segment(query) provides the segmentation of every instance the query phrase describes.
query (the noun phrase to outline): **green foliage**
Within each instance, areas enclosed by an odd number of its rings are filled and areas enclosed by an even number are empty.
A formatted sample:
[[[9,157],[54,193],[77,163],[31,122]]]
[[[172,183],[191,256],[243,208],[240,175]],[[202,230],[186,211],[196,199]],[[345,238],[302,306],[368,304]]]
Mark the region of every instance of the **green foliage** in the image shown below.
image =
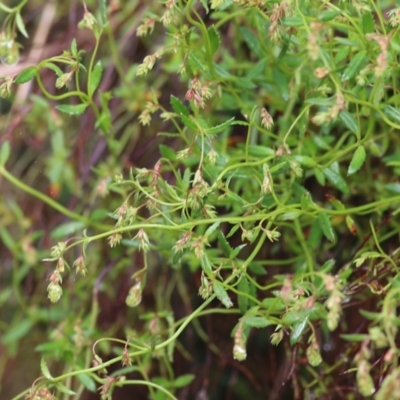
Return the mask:
[[[0,148],[0,178],[6,187],[0,203],[1,262],[6,266],[0,303],[7,312],[1,315],[1,340],[8,357],[16,356],[35,328],[39,380],[14,398],[82,397],[84,392],[99,390],[102,400],[111,399],[122,387],[141,384],[152,400],[177,399],[180,389],[202,384],[196,371],[180,370],[176,359],[193,366],[201,359],[189,342],[194,333],[210,355],[247,363],[245,376],[254,376],[250,383],[240,377],[235,393],[252,390],[258,376],[258,357],[283,347],[292,367],[281,380],[290,396],[327,397],[334,390],[344,391],[354,387],[360,396],[382,398],[399,391],[397,306],[400,299],[398,214],[400,161],[400,111],[398,53],[400,46],[400,9],[393,8],[396,2],[356,1],[349,2],[228,0],[147,3],[143,16],[128,2],[113,6],[102,0],[84,5],[79,26],[92,41],[85,51],[77,36],[65,50],[19,72],[7,74],[0,85],[0,95],[7,99],[21,84],[29,82],[37,89],[24,123],[33,145],[24,151],[14,130]],[[0,4],[6,16],[0,36],[0,57],[9,65],[19,59],[18,35],[31,35],[23,21],[25,8],[35,1],[24,0],[13,8]],[[132,59],[124,45],[138,39],[146,52],[142,60]],[[259,398],[274,397],[273,385]],[[230,337],[221,325],[235,324]],[[137,37],[123,36],[135,27]],[[204,330],[206,315],[213,322]],[[42,224],[41,213],[51,222]],[[218,342],[212,335],[220,328]]]

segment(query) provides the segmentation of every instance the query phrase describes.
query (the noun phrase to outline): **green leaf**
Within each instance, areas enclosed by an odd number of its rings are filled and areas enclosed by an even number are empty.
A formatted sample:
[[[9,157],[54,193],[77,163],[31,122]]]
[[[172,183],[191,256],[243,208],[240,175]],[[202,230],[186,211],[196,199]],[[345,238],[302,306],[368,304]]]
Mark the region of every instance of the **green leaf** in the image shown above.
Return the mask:
[[[293,324],[292,329],[292,331],[290,337],[290,343],[292,346],[298,342],[300,340],[301,336],[308,325],[308,317],[305,317],[305,318]]]
[[[333,98],[319,97],[314,97],[312,98],[307,98],[305,101],[306,104],[316,105],[321,106],[331,106],[329,105],[333,104]]]
[[[319,20],[324,22],[328,22],[332,20],[338,15],[342,12],[341,11],[335,10],[328,10],[321,12],[319,15]]]
[[[232,260],[234,260],[243,248],[247,246],[247,244],[245,243],[239,246],[235,247],[232,251],[230,255],[229,253],[229,258]]]
[[[364,318],[377,322],[381,319],[382,319],[382,314],[377,312],[373,312],[361,309],[358,309],[359,312]]]
[[[358,122],[353,114],[352,114],[345,110],[343,110],[339,115],[340,120],[342,121],[349,130],[355,134],[358,139],[359,139],[360,135],[360,130]]]
[[[63,384],[61,382],[57,382],[55,386],[56,386],[57,390],[62,393],[72,396],[76,395],[77,394],[73,391],[69,389]]]
[[[70,115],[79,115],[81,114],[86,110],[87,106],[86,104],[69,105],[64,104],[56,106],[56,110],[57,109],[60,111]]]
[[[300,27],[304,25],[304,23],[301,17],[299,16],[291,16],[293,17],[288,17],[282,18],[282,20],[281,21],[284,26],[291,27]]]
[[[80,374],[76,375],[78,379],[83,385],[85,388],[91,392],[95,392],[97,387],[96,384],[96,383],[93,378],[92,379],[89,375],[83,374]]]
[[[249,300],[247,296],[244,296],[240,294],[238,294],[238,305],[240,310],[242,314],[245,314],[248,308],[248,306]],[[242,276],[238,284],[238,291],[243,292],[241,293],[248,294],[249,292],[249,286],[248,281],[245,275],[242,275]]]
[[[100,22],[103,27],[106,25],[107,21],[107,7],[106,0],[98,0],[99,6],[99,17]]]
[[[366,152],[364,146],[360,145],[356,150],[353,155],[352,159],[349,166],[347,175],[351,175],[358,171],[361,168],[365,161],[366,157]]]
[[[311,247],[314,249],[319,247],[322,239],[322,230],[318,219],[314,219],[316,220],[312,223],[310,234],[307,240]]]
[[[231,126],[233,122],[235,119],[233,116],[232,118],[220,124],[210,128],[206,129],[206,133],[210,135],[214,135],[220,132],[225,130],[227,127]]]
[[[224,254],[226,257],[230,257],[230,253],[231,254],[233,249],[231,247],[229,243],[221,230],[218,233],[218,240],[222,250],[223,250]]]
[[[85,226],[84,222],[78,221],[70,221],[60,225],[53,230],[51,234],[52,239],[59,238],[64,238],[65,236],[69,236],[74,234],[78,231],[82,230]]]
[[[374,18],[371,12],[367,12],[362,15],[362,25],[364,34],[366,34],[374,32],[375,28],[375,23]]]
[[[275,323],[270,321],[264,317],[252,316],[248,316],[250,317],[244,317],[243,320],[244,325],[246,325],[255,328],[264,328],[273,324]]]
[[[29,36],[26,30],[25,25],[19,12],[15,14],[15,20],[17,27],[21,34],[27,38],[29,38]]]
[[[240,28],[239,26],[239,31],[245,42],[252,52],[260,58],[260,59],[265,57],[262,51],[260,40],[260,38],[253,34],[248,28],[241,26]]]
[[[200,1],[205,9],[207,15],[209,13],[208,0],[200,0]]]
[[[347,80],[351,79],[363,68],[367,61],[367,57],[366,56],[367,52],[365,51],[361,51],[353,57],[345,70],[342,75],[341,80],[343,82]]]
[[[48,368],[46,361],[44,357],[42,357],[41,360],[40,364],[41,372],[45,378],[50,379],[48,380],[53,380],[53,378]]]
[[[88,93],[90,98],[91,98],[93,94],[96,90],[98,87],[100,83],[103,71],[103,67],[102,66],[101,61],[98,61],[93,69],[91,76],[91,79],[89,83]]]
[[[14,322],[13,325],[2,335],[1,342],[5,345],[9,345],[12,343],[18,342],[19,340],[29,333],[34,323],[34,321],[30,319],[23,319],[25,320]]]
[[[187,117],[183,114],[180,116],[182,121],[186,127],[193,131],[197,131],[198,129],[198,127],[194,121],[191,117]]]
[[[385,189],[391,191],[391,192],[400,193],[400,183],[389,183],[384,186]]]
[[[189,116],[189,112],[188,110],[181,101],[181,100],[176,97],[172,95],[171,94],[170,101],[170,102],[175,112],[176,113],[180,116],[183,115],[187,117]]]
[[[327,214],[323,212],[321,212],[318,217],[319,223],[322,231],[325,236],[328,240],[333,241],[335,240],[335,235],[329,218]]]
[[[343,193],[348,194],[350,193],[349,189],[347,185],[347,184],[340,174],[339,167],[337,163],[338,162],[334,162],[330,167],[324,169],[323,172],[326,177],[335,187],[343,192]]]
[[[8,160],[10,155],[10,144],[8,140],[7,140],[2,144],[0,152],[0,166],[4,166]]]
[[[36,67],[32,66],[30,67],[29,67],[24,70],[15,78],[14,83],[21,84],[29,81],[35,77],[38,71]]]
[[[272,76],[275,83],[282,97],[285,101],[289,99],[289,85],[288,80],[286,74],[279,69],[274,68],[272,72]]]
[[[169,160],[173,160],[172,161],[176,160],[176,153],[173,149],[168,146],[161,144],[160,143],[159,148],[160,152],[162,156],[163,157]]]
[[[182,375],[175,379],[175,380],[172,385],[175,388],[180,388],[184,387],[188,385],[194,380],[195,376],[196,375],[190,374],[184,374],[186,375]]]
[[[345,340],[353,342],[361,342],[368,338],[368,334],[340,334],[340,337]]]
[[[308,156],[300,155],[294,155],[292,158],[299,163],[307,167],[315,167],[317,164],[317,162],[312,158]]]
[[[216,222],[210,226],[209,226],[204,235],[205,237],[209,237],[219,226],[221,222],[222,221],[218,221]]]
[[[229,308],[233,306],[233,304],[228,294],[224,288],[221,282],[220,282],[216,280],[213,283],[214,293],[226,308]]]
[[[210,43],[211,47],[211,54],[213,57],[217,51],[220,45],[220,38],[219,34],[214,25],[211,25],[207,30]]]
[[[384,105],[382,108],[383,113],[390,119],[395,122],[400,123],[400,110],[394,107],[388,105]]]
[[[71,53],[73,56],[77,56],[77,45],[75,37],[71,42]]]

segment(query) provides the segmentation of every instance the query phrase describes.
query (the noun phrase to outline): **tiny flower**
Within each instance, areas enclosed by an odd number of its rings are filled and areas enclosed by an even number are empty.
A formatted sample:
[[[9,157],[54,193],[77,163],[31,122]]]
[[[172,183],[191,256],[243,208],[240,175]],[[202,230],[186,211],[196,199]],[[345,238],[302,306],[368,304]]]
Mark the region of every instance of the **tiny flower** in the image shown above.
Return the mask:
[[[142,24],[138,26],[136,33],[138,37],[142,37],[147,35],[148,34],[153,32],[155,23],[157,21],[153,18],[146,18],[142,23]]]
[[[245,360],[247,355],[246,348],[246,338],[244,334],[242,324],[240,324],[235,333],[234,338],[233,356],[235,360],[241,361]]]
[[[118,233],[111,235],[108,239],[108,240],[110,247],[114,247],[119,244],[122,238],[122,235]]]
[[[78,23],[78,28],[81,29],[88,29],[93,31],[97,23],[96,19],[93,14],[90,13],[87,9],[86,4],[84,4],[84,8],[85,8],[83,19]]]
[[[73,264],[73,265],[76,269],[76,272],[82,275],[83,276],[85,276],[87,271],[86,268],[83,256],[82,255],[78,257]]]
[[[277,325],[276,332],[272,333],[270,338],[271,340],[271,344],[277,346],[282,340],[284,335],[284,331],[282,330],[281,326]]]
[[[71,72],[62,74],[58,79],[57,79],[55,84],[56,88],[60,89],[67,85],[67,84],[71,79],[73,74],[72,70]]]
[[[265,108],[262,108],[261,111],[261,123],[266,129],[270,130],[274,124],[274,122],[271,116]]]
[[[142,282],[140,281],[130,288],[128,295],[125,302],[130,307],[134,307],[140,304],[142,297],[142,288],[141,290]]]
[[[316,68],[314,72],[315,72],[315,76],[319,79],[321,79],[328,75],[330,71],[329,70],[327,67],[318,67],[320,68]]]
[[[146,233],[143,229],[139,229],[137,235],[133,238],[136,239],[139,241],[139,249],[141,249],[145,252],[147,252],[149,249],[150,242]]]
[[[389,19],[389,22],[392,27],[398,27],[400,24],[400,8],[396,8],[391,10],[388,12]]]
[[[50,282],[47,289],[48,293],[48,297],[52,303],[57,303],[60,298],[63,292],[63,291],[60,285],[52,282]]]
[[[123,366],[130,366],[132,365],[132,361],[131,359],[128,351],[127,348],[124,348],[121,361]]]
[[[59,242],[57,245],[52,247],[51,252],[51,256],[55,258],[59,258],[64,252],[66,247],[66,243],[64,242]]]

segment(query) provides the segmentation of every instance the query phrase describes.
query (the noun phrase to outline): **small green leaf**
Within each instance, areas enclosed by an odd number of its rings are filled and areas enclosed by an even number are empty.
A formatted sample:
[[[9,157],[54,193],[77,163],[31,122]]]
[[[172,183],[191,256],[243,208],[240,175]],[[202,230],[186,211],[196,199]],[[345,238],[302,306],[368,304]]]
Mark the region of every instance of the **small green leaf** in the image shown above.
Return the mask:
[[[365,51],[361,51],[353,57],[344,72],[341,78],[342,82],[353,78],[364,66],[367,60],[366,56],[367,52]]]
[[[32,320],[28,319],[23,319],[25,320],[19,321],[14,323],[12,327],[7,329],[7,331],[2,335],[1,342],[5,345],[9,345],[16,342],[26,335],[31,329],[34,323]]]
[[[20,84],[27,82],[34,78],[36,76],[37,72],[38,71],[36,67],[32,66],[33,67],[29,67],[24,70],[18,75],[14,81],[15,83]]]
[[[181,100],[176,97],[172,95],[171,94],[170,101],[170,102],[175,112],[176,113],[180,116],[183,115],[187,117],[189,116],[189,112],[188,110],[181,101]]]
[[[301,17],[299,16],[291,16],[293,17],[288,17],[282,18],[282,20],[281,21],[284,26],[291,27],[300,27],[304,25],[304,23]]]
[[[71,42],[71,53],[73,56],[77,56],[77,45],[75,37]]]
[[[96,90],[98,87],[100,83],[103,71],[103,67],[102,66],[101,61],[98,61],[93,69],[91,76],[91,79],[89,83],[88,93],[90,98],[91,98],[93,94]]]
[[[226,308],[229,308],[233,306],[233,304],[228,294],[224,288],[221,282],[220,282],[216,280],[213,283],[214,293]]]
[[[319,15],[319,20],[324,22],[328,22],[334,19],[335,17],[341,13],[341,11],[335,10],[328,10],[321,12]]]
[[[214,25],[211,25],[207,30],[210,43],[211,47],[211,53],[212,57],[217,51],[220,45],[220,41],[221,42],[219,34]]]
[[[197,131],[198,129],[198,127],[194,121],[191,117],[186,117],[185,115],[181,114],[181,116],[180,116],[182,121],[186,127],[193,131]]]
[[[333,104],[334,99],[332,97],[328,98],[324,97],[313,97],[305,100],[305,103],[308,104],[322,106],[329,106],[332,104]]]
[[[15,20],[17,27],[21,34],[27,38],[29,37],[29,36],[26,30],[25,25],[19,12],[15,14]]]
[[[99,2],[99,19],[103,27],[106,25],[107,21],[107,7],[106,0],[98,0]]]
[[[314,249],[319,247],[322,239],[322,230],[318,219],[317,219],[312,223],[310,234],[307,239],[308,242],[311,246]]]
[[[238,304],[239,308],[243,315],[244,314],[245,314],[248,308],[248,306],[249,300],[247,296],[244,296],[240,294],[238,294]],[[241,293],[248,294],[249,292],[249,286],[248,281],[245,275],[242,275],[238,284],[238,289]]]
[[[306,166],[307,167],[315,167],[317,164],[317,162],[312,158],[308,156],[300,155],[295,155],[294,154],[293,159],[302,165]]]
[[[72,396],[76,395],[76,392],[73,391],[69,389],[63,384],[61,382],[57,382],[55,386],[56,386],[57,390],[62,393]]]
[[[229,253],[229,258],[232,260],[234,260],[243,248],[247,246],[247,244],[245,243],[239,246],[235,247],[232,251],[230,255]]]
[[[192,374],[184,374],[186,375],[182,375],[175,379],[175,380],[172,384],[173,387],[176,388],[180,388],[184,387],[188,385],[194,380],[195,376]]]
[[[242,37],[247,45],[254,54],[257,55],[260,59],[264,57],[260,41],[260,38],[258,37],[252,32],[247,28],[242,26],[243,27],[239,27],[239,31]]]
[[[232,125],[232,124],[235,119],[233,116],[232,118],[220,124],[215,126],[208,129],[206,129],[206,133],[210,135],[214,135],[224,130],[228,127]]]
[[[361,168],[365,161],[366,157],[366,152],[364,146],[360,145],[356,150],[353,155],[352,159],[349,166],[347,175],[351,175],[358,171]]]
[[[255,328],[264,328],[270,325],[275,324],[264,317],[250,316],[243,319],[244,326],[245,325]]]
[[[218,233],[218,240],[221,247],[226,257],[229,257],[232,252],[232,249],[229,243],[221,230]]]
[[[218,221],[216,222],[210,226],[209,226],[204,235],[205,237],[209,237],[219,226],[221,222],[222,221]]]
[[[0,166],[4,166],[8,160],[10,155],[10,144],[8,140],[6,140],[1,147],[0,154]]]
[[[83,374],[78,374],[77,376],[78,380],[82,383],[85,388],[91,392],[95,392],[97,387],[96,384],[96,383],[93,378],[92,379],[89,375]]]
[[[368,334],[341,334],[340,337],[345,340],[353,342],[361,342],[367,339],[368,338]]]
[[[391,192],[400,193],[400,183],[389,183],[384,186],[385,189],[391,191]]]
[[[321,212],[318,217],[320,226],[323,233],[328,240],[333,241],[335,240],[335,235],[333,230],[331,224],[330,220],[327,214],[323,212]]]
[[[329,167],[324,169],[323,172],[326,177],[335,187],[343,192],[343,193],[348,194],[350,193],[349,189],[346,182],[345,181],[340,174],[339,167],[337,163],[335,162]]]
[[[69,221],[56,227],[51,233],[51,238],[55,239],[56,238],[61,238],[75,234],[78,231],[82,230],[85,226],[84,222],[78,221]]]
[[[161,144],[160,143],[159,148],[160,152],[162,156],[163,157],[167,159],[172,161],[176,160],[176,153],[173,149],[168,146]]]
[[[53,378],[48,368],[46,361],[44,357],[42,357],[41,360],[40,365],[41,371],[44,377],[50,380],[53,380]]]
[[[279,69],[274,68],[272,72],[272,74],[273,80],[277,87],[279,92],[284,100],[287,101],[289,98],[289,84],[287,76],[284,72]]]
[[[375,28],[375,23],[374,18],[371,12],[367,12],[362,15],[362,22],[363,30],[364,34],[366,34],[374,32]]]
[[[70,115],[79,115],[83,113],[87,107],[87,105],[85,104],[69,105],[64,104],[56,106],[56,110],[57,109],[60,111]]]
[[[390,119],[398,123],[400,123],[400,110],[394,107],[388,105],[384,105],[382,108],[383,113]]]
[[[342,121],[349,130],[355,134],[358,139],[360,136],[360,130],[358,122],[354,116],[354,115],[345,110],[343,110],[339,115],[340,120]]]
[[[305,319],[300,320],[292,325],[292,331],[290,337],[290,343],[292,346],[298,342],[300,340],[301,336],[308,325],[308,317],[303,318]]]

